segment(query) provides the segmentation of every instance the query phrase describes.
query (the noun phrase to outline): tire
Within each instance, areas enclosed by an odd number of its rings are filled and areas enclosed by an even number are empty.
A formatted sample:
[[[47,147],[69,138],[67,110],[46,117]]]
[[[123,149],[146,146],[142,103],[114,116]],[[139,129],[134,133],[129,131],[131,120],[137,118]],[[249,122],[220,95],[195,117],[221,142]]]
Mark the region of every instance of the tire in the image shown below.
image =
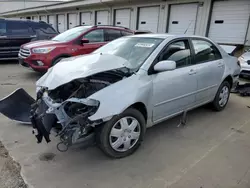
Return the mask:
[[[56,58],[55,61],[54,59],[51,65],[52,68],[54,66],[63,59],[66,57],[58,57],[60,58]]]
[[[222,111],[226,106],[228,102],[230,95],[231,86],[230,85],[228,81],[224,81],[220,86],[215,97],[213,103],[212,101],[212,106],[215,111]],[[224,94],[222,93],[223,91],[224,93]]]
[[[100,148],[104,153],[110,157],[115,158],[121,158],[126,157],[130,155],[136,151],[140,145],[143,139],[145,134],[146,126],[145,120],[141,112],[133,108],[129,108],[119,115],[115,116],[109,121],[104,124],[101,128],[97,135],[97,142]],[[127,124],[123,122],[126,121],[128,126],[124,126]],[[113,132],[113,136],[111,136],[111,132]],[[134,126],[135,128],[133,132]],[[122,120],[122,125],[121,123]],[[122,126],[123,123],[123,128]]]

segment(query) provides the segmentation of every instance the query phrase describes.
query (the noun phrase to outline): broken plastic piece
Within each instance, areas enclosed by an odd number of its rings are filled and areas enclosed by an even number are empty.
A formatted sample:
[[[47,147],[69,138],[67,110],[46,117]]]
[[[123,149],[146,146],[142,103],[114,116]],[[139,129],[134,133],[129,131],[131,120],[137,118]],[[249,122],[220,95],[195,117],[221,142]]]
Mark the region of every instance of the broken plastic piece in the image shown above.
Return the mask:
[[[11,119],[18,122],[26,124],[31,124],[30,115],[31,105],[36,102],[35,101],[23,88],[19,88],[9,95],[1,100],[0,101],[0,113],[1,113],[10,119]]]

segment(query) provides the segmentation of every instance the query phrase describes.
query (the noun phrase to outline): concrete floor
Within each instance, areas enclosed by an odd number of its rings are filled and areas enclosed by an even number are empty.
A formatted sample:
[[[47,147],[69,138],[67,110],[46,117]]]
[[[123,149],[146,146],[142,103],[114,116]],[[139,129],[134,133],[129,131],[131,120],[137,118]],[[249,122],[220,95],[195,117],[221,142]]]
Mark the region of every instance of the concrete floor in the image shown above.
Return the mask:
[[[31,127],[18,124],[7,119],[0,114],[0,139],[9,151],[15,160],[21,164],[22,168],[22,174],[25,180],[31,187],[38,188],[67,188],[71,187],[92,188],[170,188],[229,188],[233,187],[250,188],[250,182],[250,109],[246,107],[250,104],[250,99],[241,97],[236,95],[231,95],[227,108],[222,112],[218,113],[214,112],[207,108],[200,108],[188,113],[188,122],[187,127],[177,128],[178,118],[165,122],[147,130],[145,141],[139,150],[131,156],[120,160],[113,160],[107,157],[96,147],[85,149],[79,146],[72,148],[67,152],[61,153],[56,150],[56,139],[50,144],[43,143],[37,145],[34,137],[31,133]],[[34,84],[40,75],[13,64],[0,64],[0,98],[5,96],[17,88],[21,86],[33,95],[35,94],[35,88]],[[55,154],[53,160],[45,161],[40,158],[47,153]]]

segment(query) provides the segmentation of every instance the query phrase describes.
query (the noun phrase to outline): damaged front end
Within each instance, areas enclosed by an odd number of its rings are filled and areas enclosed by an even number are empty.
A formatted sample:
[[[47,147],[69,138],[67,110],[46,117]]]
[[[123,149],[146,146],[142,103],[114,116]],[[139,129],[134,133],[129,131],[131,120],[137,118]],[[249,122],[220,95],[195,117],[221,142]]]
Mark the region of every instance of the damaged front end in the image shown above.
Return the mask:
[[[84,142],[93,143],[95,136],[95,126],[104,122],[102,120],[90,121],[89,117],[96,113],[101,102],[87,97],[100,90],[128,76],[124,71],[114,70],[100,73],[85,78],[77,79],[51,90],[42,87],[37,93],[37,98],[36,103],[32,106],[31,115],[31,120],[37,134],[36,133],[37,141],[41,143],[43,136],[48,143],[50,140],[49,135],[52,129],[56,132],[57,136],[59,136],[61,141],[58,145],[58,150],[63,151],[67,150],[67,148],[73,144]]]
[[[60,63],[49,69],[48,72],[39,79],[36,84],[37,88],[36,92],[37,96],[35,100],[27,93],[22,89],[19,89],[7,97],[0,101],[0,112],[4,115],[13,120],[21,122],[32,123],[37,140],[38,143],[42,142],[43,138],[48,142],[50,142],[50,136],[51,132],[55,132],[57,136],[59,136],[61,141],[58,145],[58,149],[61,151],[65,151],[71,145],[80,142],[94,141],[95,130],[95,126],[109,119],[101,120],[96,119],[91,121],[90,117],[94,115],[98,110],[99,106],[102,101],[91,99],[91,95],[106,87],[132,75],[134,73],[127,67],[128,61],[120,57],[114,55],[97,53],[83,56],[76,57]]]
[[[29,118],[33,126],[33,132],[37,138],[37,142],[41,143],[44,138],[46,142],[50,142],[50,136],[51,132],[56,133],[56,136],[60,137],[60,141],[56,148],[61,151],[66,151],[70,145],[84,142],[88,145],[95,141],[95,126],[103,123],[103,120],[90,121],[89,117],[96,113],[99,107],[100,101],[89,98],[94,93],[108,86],[125,78],[132,74],[126,73],[118,69],[114,70],[108,71],[89,76],[85,78],[76,79],[68,83],[62,85],[50,90],[45,87],[38,87],[36,101],[31,97],[22,89],[22,98],[20,98],[20,91],[14,95],[15,102],[19,101],[20,104],[16,103],[17,110],[19,105],[27,104],[19,110],[23,114],[25,121],[29,121]],[[13,94],[8,99],[8,101],[3,101],[6,103],[4,111],[10,111],[10,114],[2,113],[11,119],[16,120],[18,119],[12,115],[17,112],[13,112],[13,101]]]

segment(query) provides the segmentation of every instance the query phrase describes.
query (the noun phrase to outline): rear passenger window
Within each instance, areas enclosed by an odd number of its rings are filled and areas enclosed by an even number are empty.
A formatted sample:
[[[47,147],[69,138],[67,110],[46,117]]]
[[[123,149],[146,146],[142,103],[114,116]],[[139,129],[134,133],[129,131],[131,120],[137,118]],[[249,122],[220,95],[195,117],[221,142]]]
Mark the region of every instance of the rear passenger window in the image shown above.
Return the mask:
[[[188,41],[186,40],[182,40],[180,41],[174,42],[167,47],[160,55],[158,61],[168,60],[175,61],[176,63],[176,67],[178,68],[187,66],[191,65],[191,53]]]
[[[2,35],[6,34],[7,30],[6,32],[6,22],[4,21],[0,21],[0,35]]]
[[[195,54],[195,60],[194,64],[197,64],[212,61],[217,60],[222,58],[220,53],[218,49],[211,43],[207,41],[201,40],[192,40],[193,46],[194,46]]]
[[[107,41],[111,41],[116,39],[122,37],[121,31],[119,30],[109,29],[107,29],[105,30],[106,34],[106,39]]]
[[[123,36],[128,36],[133,34],[131,32],[121,31],[121,32]]]
[[[30,33],[29,25],[28,24],[24,22],[8,21],[7,24],[7,28],[8,32],[9,32],[13,35],[26,35]]]

